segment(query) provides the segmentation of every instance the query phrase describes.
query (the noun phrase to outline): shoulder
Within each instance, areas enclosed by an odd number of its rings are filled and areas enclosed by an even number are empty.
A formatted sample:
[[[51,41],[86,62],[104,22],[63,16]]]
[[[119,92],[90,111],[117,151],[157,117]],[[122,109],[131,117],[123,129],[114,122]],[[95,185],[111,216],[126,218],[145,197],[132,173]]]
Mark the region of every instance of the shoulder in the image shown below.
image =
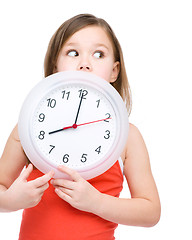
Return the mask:
[[[127,153],[132,151],[136,149],[139,150],[138,148],[140,147],[145,148],[146,148],[146,146],[142,135],[138,128],[135,125],[131,124],[129,126],[129,131],[128,138],[126,146],[126,151]]]
[[[139,130],[134,124],[130,123],[129,126],[129,130],[128,137],[124,150],[122,154],[122,158],[124,161],[122,162],[126,163],[124,162],[132,156],[130,155],[137,154],[134,152],[142,152],[147,150],[146,147],[144,140],[142,136],[142,135]]]
[[[5,186],[10,186],[13,181],[18,177],[23,168],[27,163],[27,159],[26,155],[25,155],[19,139],[17,124],[12,131],[8,139],[6,144],[2,155],[0,160],[0,181],[4,183]]]
[[[18,125],[16,125],[12,131],[11,135],[10,136],[12,139],[13,140],[20,143],[20,141],[18,131]]]
[[[129,126],[129,131],[128,140],[131,140],[129,141],[134,140],[139,140],[143,139],[143,138],[140,131],[134,124],[130,123]]]
[[[140,173],[149,172],[150,170],[150,162],[147,148],[143,138],[142,135],[139,130],[135,125],[131,124],[130,125],[128,137],[128,138],[124,151],[124,170],[125,176],[127,172],[127,174],[131,175],[134,173]]]
[[[143,138],[139,130],[135,125],[131,124],[130,125],[127,143],[124,151],[125,156],[124,161],[124,172],[125,176],[132,180],[137,181],[140,179],[142,182],[144,178],[145,178],[147,173],[151,174],[151,170],[149,157],[147,148]]]

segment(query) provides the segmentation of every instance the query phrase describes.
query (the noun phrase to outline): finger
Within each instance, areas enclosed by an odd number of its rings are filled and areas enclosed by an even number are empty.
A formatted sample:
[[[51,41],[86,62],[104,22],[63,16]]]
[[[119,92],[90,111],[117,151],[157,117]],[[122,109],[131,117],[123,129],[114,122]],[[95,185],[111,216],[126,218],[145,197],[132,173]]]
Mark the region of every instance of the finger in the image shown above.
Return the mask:
[[[78,172],[63,165],[59,165],[61,166],[58,166],[58,168],[61,172],[65,173],[70,176],[72,180],[77,181],[81,180],[82,178]]]
[[[70,203],[72,199],[71,196],[62,191],[61,189],[57,188],[56,187],[55,191],[58,196],[65,201],[69,203]]]
[[[30,164],[25,168],[27,169],[24,169],[20,176],[21,179],[23,180],[27,180],[27,179],[33,170],[33,166],[34,165]]]
[[[58,186],[63,187],[69,189],[74,189],[74,182],[69,180],[61,179],[53,179],[55,180],[51,180],[51,184],[55,187],[60,187]]]
[[[42,194],[42,196],[46,189],[47,190],[49,187],[49,183],[47,183],[42,186],[38,188],[37,189],[40,195],[41,194]]]
[[[38,178],[32,181],[30,181],[34,184],[35,184],[36,187],[40,187],[48,183],[51,178],[53,178],[54,174],[54,173],[55,172],[51,171],[41,177]]]
[[[62,187],[56,187],[56,189],[60,189],[62,192],[66,194],[72,198],[73,194],[73,190],[64,188]]]

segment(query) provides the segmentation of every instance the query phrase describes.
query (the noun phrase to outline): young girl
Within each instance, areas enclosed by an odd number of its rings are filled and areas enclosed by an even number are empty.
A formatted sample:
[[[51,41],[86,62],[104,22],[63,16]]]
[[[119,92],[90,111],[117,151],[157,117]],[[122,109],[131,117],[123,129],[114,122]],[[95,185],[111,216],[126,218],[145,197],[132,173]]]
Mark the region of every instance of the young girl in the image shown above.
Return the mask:
[[[13,130],[8,140],[0,161],[0,211],[15,211],[20,209],[24,209],[20,232],[19,240],[25,240],[44,239],[48,240],[95,239],[114,239],[114,231],[118,223],[128,225],[149,227],[154,225],[159,221],[160,215],[160,203],[155,183],[151,172],[148,154],[144,141],[139,131],[134,125],[130,124],[128,139],[121,156],[113,166],[103,174],[88,181],[84,180],[76,171],[60,165],[59,170],[69,175],[72,180],[54,179],[54,172],[50,172],[44,175],[37,169],[32,166],[23,151],[18,135],[17,125]],[[88,14],[82,14],[74,17],[63,23],[53,36],[49,44],[45,59],[44,69],[45,71],[45,77],[57,72],[69,70],[82,71],[90,72],[101,77],[113,85],[120,94],[127,105],[129,114],[131,110],[131,102],[130,91],[125,69],[122,51],[118,41],[109,25],[103,20]],[[126,199],[118,198],[123,186],[123,173],[127,181],[131,195],[131,199]],[[26,165],[28,166],[23,170]]]

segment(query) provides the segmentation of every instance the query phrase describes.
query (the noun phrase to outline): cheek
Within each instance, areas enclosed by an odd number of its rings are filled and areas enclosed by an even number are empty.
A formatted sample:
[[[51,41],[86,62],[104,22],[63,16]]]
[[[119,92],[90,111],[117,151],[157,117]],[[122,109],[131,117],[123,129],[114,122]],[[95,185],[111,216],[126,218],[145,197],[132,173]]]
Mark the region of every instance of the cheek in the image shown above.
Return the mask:
[[[65,63],[66,64],[57,64],[57,70],[58,72],[65,71],[75,70],[73,67],[73,65]]]
[[[97,72],[95,72],[95,74],[104,79],[108,82],[112,81],[111,80],[112,68],[110,67],[106,67],[104,68],[98,68]]]
[[[57,66],[56,64],[57,70],[58,72],[65,71],[75,70],[75,68],[74,64],[73,64],[69,61],[68,61],[65,59],[61,57],[59,59],[58,57]]]
[[[108,73],[102,73],[98,76],[104,79],[108,82],[110,82],[110,77]]]

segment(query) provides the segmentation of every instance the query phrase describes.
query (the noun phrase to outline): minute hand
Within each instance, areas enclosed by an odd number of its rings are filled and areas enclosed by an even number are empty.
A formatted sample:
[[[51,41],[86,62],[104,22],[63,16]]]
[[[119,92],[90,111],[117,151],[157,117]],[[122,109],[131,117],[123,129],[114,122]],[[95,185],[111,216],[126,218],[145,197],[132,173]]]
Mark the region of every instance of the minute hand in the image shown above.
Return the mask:
[[[81,105],[84,95],[82,94],[78,108],[76,116],[75,123],[74,124],[78,123],[77,122],[78,117]]]

